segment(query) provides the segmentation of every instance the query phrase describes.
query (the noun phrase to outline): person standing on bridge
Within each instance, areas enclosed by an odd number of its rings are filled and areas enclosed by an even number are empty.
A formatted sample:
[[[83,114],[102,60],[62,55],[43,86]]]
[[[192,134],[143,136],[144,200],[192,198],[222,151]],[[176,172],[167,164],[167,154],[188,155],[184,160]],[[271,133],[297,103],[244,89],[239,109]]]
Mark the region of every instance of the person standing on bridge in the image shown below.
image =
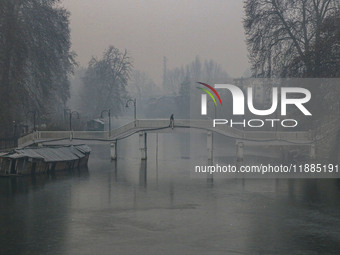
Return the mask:
[[[171,127],[173,130],[174,126],[174,114],[171,114],[170,118],[170,122],[169,127]]]

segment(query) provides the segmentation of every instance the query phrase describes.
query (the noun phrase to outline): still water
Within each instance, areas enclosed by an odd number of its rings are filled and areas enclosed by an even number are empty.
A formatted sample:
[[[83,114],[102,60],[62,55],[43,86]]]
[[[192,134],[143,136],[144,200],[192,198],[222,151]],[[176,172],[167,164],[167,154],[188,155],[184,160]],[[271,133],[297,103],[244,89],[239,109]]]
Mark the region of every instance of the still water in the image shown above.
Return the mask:
[[[186,167],[189,158],[181,156],[180,148],[174,150],[160,145],[159,154],[150,152],[146,163],[138,159],[138,151],[128,141],[119,146],[120,157],[117,162],[109,162],[109,145],[91,145],[92,149],[88,170],[51,177],[43,176],[0,179],[0,254],[12,255],[29,254],[105,254],[273,254],[340,254],[340,180],[237,179],[218,178],[212,181],[208,178],[194,178]],[[155,149],[151,146],[150,151]]]

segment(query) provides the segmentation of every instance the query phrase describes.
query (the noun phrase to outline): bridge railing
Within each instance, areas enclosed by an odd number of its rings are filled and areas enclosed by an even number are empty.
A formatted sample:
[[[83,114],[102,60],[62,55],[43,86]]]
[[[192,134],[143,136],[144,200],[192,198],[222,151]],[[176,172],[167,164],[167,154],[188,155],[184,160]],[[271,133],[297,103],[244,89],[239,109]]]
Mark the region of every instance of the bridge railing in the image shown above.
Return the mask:
[[[56,139],[69,138],[70,136],[70,131],[36,131],[37,135],[36,139]]]
[[[212,120],[202,120],[198,119],[194,120],[179,119],[175,119],[174,124],[175,122],[175,127],[182,127],[195,128],[209,130],[213,131],[217,131],[223,134],[223,133],[227,133],[231,135],[232,136],[238,137],[242,137],[242,131],[237,129],[226,126],[218,126],[214,129],[212,125]],[[141,129],[143,128],[148,129],[169,127],[170,123],[169,119],[159,119],[155,120],[137,120],[136,125],[136,127]]]
[[[136,127],[139,128],[144,129],[142,128],[149,129],[156,128],[160,128],[169,126],[170,121],[167,119],[163,119],[151,120],[141,119],[136,121]]]
[[[19,138],[18,142],[18,146],[21,147],[37,141],[67,139],[89,139],[93,140],[98,139],[113,139],[122,137],[143,129],[158,132],[160,132],[156,130],[169,127],[170,121],[169,119],[140,119],[122,126],[118,128],[111,130],[111,136],[109,137],[109,131],[38,131]],[[296,140],[301,141],[312,141],[313,137],[312,133],[307,131],[287,132],[263,131],[244,131],[240,129],[233,128],[227,125],[219,125],[214,128],[212,124],[212,120],[202,120],[198,119],[194,120],[175,119],[175,127],[181,127],[196,128],[219,133],[223,135],[238,138],[257,140],[288,140],[292,141]]]
[[[135,121],[130,123],[129,123],[118,128],[111,130],[111,138],[114,137],[118,137],[123,134],[129,131],[130,130],[134,130],[132,129],[136,128],[137,124]]]
[[[312,133],[307,131],[303,131],[285,132],[277,132],[273,131],[269,132],[261,131],[252,132],[246,131],[243,137],[247,139],[258,140],[271,140],[269,139],[276,140],[288,140],[307,141],[311,141],[313,140]]]
[[[18,141],[18,147],[20,147],[31,144],[37,141],[51,140],[66,139],[107,139],[108,137],[108,132],[106,131],[37,131],[24,136],[19,138]]]
[[[38,134],[37,139],[43,140],[46,139],[65,139],[69,138],[74,139],[104,139],[108,138],[108,132],[106,131],[38,131],[37,134]]]
[[[105,139],[109,138],[109,132],[107,131],[72,131],[71,133],[72,139]]]
[[[26,135],[19,138],[18,139],[18,147],[21,147],[26,144],[30,143],[35,140],[37,139],[37,134],[38,136],[37,132],[33,132],[31,133]]]

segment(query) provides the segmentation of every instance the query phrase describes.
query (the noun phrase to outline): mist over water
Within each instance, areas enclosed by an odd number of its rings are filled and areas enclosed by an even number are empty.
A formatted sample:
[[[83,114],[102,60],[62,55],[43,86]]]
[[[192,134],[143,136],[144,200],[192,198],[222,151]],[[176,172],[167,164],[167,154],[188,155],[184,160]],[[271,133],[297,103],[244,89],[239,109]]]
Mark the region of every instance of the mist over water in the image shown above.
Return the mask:
[[[118,143],[118,161],[109,161],[110,153],[108,144],[93,144],[87,171],[59,174],[55,178],[44,176],[0,179],[0,212],[1,235],[0,244],[0,254],[7,254],[103,254],[297,254],[338,253],[340,249],[340,183],[336,180],[239,179],[217,178],[212,181],[204,175],[199,178],[193,175],[190,166],[193,159],[182,155],[189,155],[183,147],[189,134],[158,134],[159,149],[156,162],[156,134],[148,134],[148,160],[140,161],[137,134]],[[221,154],[225,153],[224,160],[230,161],[235,150],[230,142],[230,148],[216,155],[222,161]],[[196,147],[197,159],[204,156],[204,149]],[[203,138],[202,134],[196,133],[197,145]]]
[[[340,46],[340,0],[297,1],[239,0],[182,1],[178,0],[98,0],[0,1],[0,251],[0,255],[100,255],[159,254],[163,255],[250,254],[340,254],[340,184],[339,173],[340,147]],[[44,145],[88,144],[92,149],[87,168],[54,173],[61,162],[69,168],[79,164],[78,158],[88,154],[45,149]],[[255,172],[217,172],[211,170],[232,165],[236,168],[248,167]],[[43,167],[54,175],[34,175]],[[267,171],[268,167],[279,169],[285,166],[289,171]],[[29,176],[16,176],[26,170],[33,173]]]

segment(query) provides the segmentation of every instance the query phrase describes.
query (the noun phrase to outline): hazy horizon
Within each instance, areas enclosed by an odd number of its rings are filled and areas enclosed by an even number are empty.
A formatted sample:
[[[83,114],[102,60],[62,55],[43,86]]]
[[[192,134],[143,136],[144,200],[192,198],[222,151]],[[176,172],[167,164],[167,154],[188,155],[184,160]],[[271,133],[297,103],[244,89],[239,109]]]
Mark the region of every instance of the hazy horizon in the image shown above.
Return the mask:
[[[198,0],[192,1],[166,0],[162,1],[150,0],[145,1],[121,0],[112,1],[106,0],[91,1],[87,0],[63,0],[62,5],[71,12],[70,21],[72,48],[78,55],[76,59],[80,65],[86,67],[92,56],[101,57],[103,52],[110,44],[122,50],[127,49],[133,60],[134,68],[149,74],[154,81],[159,84],[162,80],[163,66],[163,56],[167,57],[167,67],[170,69],[188,64],[198,55],[203,60],[214,60],[233,77],[241,76],[249,66],[242,22],[243,12],[243,1],[236,0],[224,1],[216,0],[208,1]]]

